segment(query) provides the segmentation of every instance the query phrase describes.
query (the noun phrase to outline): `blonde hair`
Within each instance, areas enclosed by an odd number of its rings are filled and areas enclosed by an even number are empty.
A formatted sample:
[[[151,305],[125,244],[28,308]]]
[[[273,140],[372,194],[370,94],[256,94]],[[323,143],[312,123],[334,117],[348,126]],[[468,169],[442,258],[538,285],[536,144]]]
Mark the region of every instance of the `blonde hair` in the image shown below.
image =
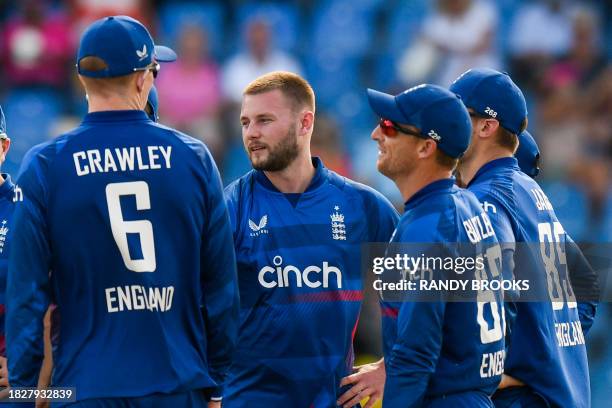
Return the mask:
[[[293,105],[294,110],[298,110],[305,107],[315,112],[315,97],[313,89],[307,81],[298,75],[290,72],[282,71],[274,71],[261,76],[250,83],[243,91],[243,95],[255,95],[276,90],[280,90],[284,96],[290,100]]]
[[[134,74],[130,74],[122,76],[107,78],[94,78],[83,76],[81,74],[81,78],[88,93],[93,93],[101,95],[118,94],[125,94]],[[80,69],[93,72],[106,70],[108,66],[104,60],[94,56],[89,56],[81,59],[78,64]]]

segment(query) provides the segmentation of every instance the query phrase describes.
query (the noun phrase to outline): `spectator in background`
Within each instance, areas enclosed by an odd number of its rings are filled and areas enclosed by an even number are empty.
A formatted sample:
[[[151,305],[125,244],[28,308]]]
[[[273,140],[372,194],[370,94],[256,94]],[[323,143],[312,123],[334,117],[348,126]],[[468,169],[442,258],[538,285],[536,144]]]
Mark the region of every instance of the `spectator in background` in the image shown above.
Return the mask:
[[[199,26],[191,25],[183,28],[179,35],[178,45],[180,58],[176,63],[164,68],[160,73],[157,83],[159,97],[163,102],[160,108],[160,113],[163,123],[197,137],[206,143],[216,159],[222,155],[224,148],[218,129],[217,117],[221,102],[220,79],[220,73],[216,62],[210,57],[207,36]]]
[[[544,68],[555,58],[563,55],[570,49],[572,33],[572,20],[570,10],[566,1],[562,0],[538,0],[523,3],[518,10],[512,22],[509,39],[509,43],[513,76],[522,84],[532,87]]]
[[[326,163],[326,167],[346,177],[352,177],[350,158],[345,149],[337,124],[332,118],[322,115],[315,120],[314,130],[311,142],[311,147],[312,155],[320,157],[323,162]]]
[[[115,15],[127,15],[140,21],[149,27],[151,20],[150,0],[68,0],[74,20],[75,35],[80,36],[81,32],[92,22],[106,16]]]
[[[241,103],[244,89],[253,80],[267,73],[275,71],[287,71],[300,75],[302,70],[297,60],[285,52],[275,49],[271,41],[271,32],[267,21],[258,18],[254,18],[248,23],[245,40],[246,49],[231,57],[223,68],[222,77],[222,91],[225,102],[221,118],[225,132],[223,139],[226,145],[233,149],[242,150],[241,131],[240,123],[237,119],[240,115]],[[224,163],[224,168],[228,169],[232,167],[232,163]],[[244,160],[244,155],[240,156]]]
[[[422,37],[406,53],[401,63],[400,72],[405,82],[410,84],[426,80],[432,73],[436,78],[431,78],[434,82],[447,86],[462,73],[473,66],[485,66],[491,68],[499,68],[499,59],[493,47],[498,17],[497,10],[491,2],[486,0],[438,0],[436,9],[433,14],[427,16],[423,24]],[[419,62],[424,55],[429,55],[429,67],[424,68],[420,78],[413,76],[410,67]]]
[[[548,174],[561,176],[572,172],[579,161],[575,158],[591,160],[604,154],[606,142],[612,137],[609,124],[610,116],[606,115],[604,105],[594,109],[598,95],[606,94],[606,87],[599,83],[598,79],[607,66],[597,38],[598,26],[595,16],[587,10],[580,10],[573,17],[573,36],[570,41],[571,47],[565,55],[542,71],[542,77],[538,80],[539,86],[538,100],[541,114],[541,133],[543,151],[545,151],[545,165]]]
[[[10,17],[0,30],[0,57],[4,71],[4,78],[7,84],[14,86],[41,86],[60,87],[65,84],[68,73],[68,69],[74,50],[67,17],[62,11],[51,11],[49,3],[43,0],[26,0],[19,3],[18,13]]]
[[[595,15],[591,10],[585,9],[579,9],[573,17],[571,46],[567,53],[557,62],[555,63],[546,71],[545,78],[558,83],[571,83],[578,86],[588,86],[601,72],[606,64],[606,60],[601,49],[599,39],[599,23]]]
[[[278,70],[301,74],[302,70],[295,58],[279,50],[275,50],[271,44],[269,24],[262,20],[252,20],[248,27],[246,40],[247,50],[232,57],[224,67],[223,80],[222,86],[225,98],[232,103],[240,103],[244,89],[251,81],[260,76],[270,72]]]

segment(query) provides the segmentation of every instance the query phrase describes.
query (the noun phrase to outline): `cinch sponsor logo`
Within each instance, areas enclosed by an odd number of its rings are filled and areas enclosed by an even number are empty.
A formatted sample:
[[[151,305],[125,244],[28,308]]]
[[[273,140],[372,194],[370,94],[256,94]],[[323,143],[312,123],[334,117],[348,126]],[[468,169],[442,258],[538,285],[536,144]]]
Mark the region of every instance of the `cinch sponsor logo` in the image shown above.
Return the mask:
[[[278,255],[273,258],[274,267],[268,266],[261,268],[258,274],[258,281],[264,288],[285,287],[294,286],[301,287],[304,285],[311,288],[328,288],[330,279],[335,277],[336,284],[335,288],[342,289],[342,273],[340,269],[334,266],[330,266],[328,262],[323,262],[322,267],[312,265],[306,267],[303,271],[293,265],[289,265],[283,266],[283,258]]]

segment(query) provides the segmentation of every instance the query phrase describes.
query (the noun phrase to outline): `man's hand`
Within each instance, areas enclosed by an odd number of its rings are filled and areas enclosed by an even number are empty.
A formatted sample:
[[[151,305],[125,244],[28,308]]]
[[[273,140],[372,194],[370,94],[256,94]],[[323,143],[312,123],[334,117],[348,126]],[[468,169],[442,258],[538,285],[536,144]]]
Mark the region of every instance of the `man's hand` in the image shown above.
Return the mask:
[[[8,387],[8,374],[7,359],[4,357],[0,356],[0,386]]]
[[[385,371],[384,358],[376,362],[359,366],[354,368],[354,373],[342,379],[340,386],[351,385],[353,386],[341,396],[337,401],[338,406],[346,408],[355,406],[363,399],[367,397],[369,398],[364,408],[371,408],[377,401],[381,399],[383,395],[386,375]]]
[[[501,381],[498,387],[498,389],[502,389],[510,387],[521,386],[525,386],[525,384],[521,381],[517,379],[506,374],[503,374],[502,377]]]
[[[221,401],[209,401],[207,407],[208,408],[221,408]]]
[[[7,387],[7,388],[4,389],[0,391],[0,400],[7,397],[8,395],[8,385],[9,385],[8,380],[8,374],[7,359],[4,357],[0,356],[0,387]]]

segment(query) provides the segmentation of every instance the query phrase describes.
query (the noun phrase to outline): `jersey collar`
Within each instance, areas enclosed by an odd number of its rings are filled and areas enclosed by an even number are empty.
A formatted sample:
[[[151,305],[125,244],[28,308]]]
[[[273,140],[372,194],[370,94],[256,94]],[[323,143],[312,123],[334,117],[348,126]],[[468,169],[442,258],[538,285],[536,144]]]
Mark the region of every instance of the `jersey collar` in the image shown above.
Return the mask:
[[[468,184],[467,188],[474,183],[478,178],[482,178],[486,177],[486,175],[494,173],[499,169],[504,168],[512,168],[516,170],[520,170],[517,159],[514,157],[505,157],[493,160],[487,163],[480,168],[472,179]]]
[[[115,122],[128,121],[145,121],[149,119],[145,112],[141,110],[115,110],[113,111],[102,111],[89,113],[84,117],[83,123]]]
[[[314,190],[320,186],[325,182],[327,170],[319,157],[312,157],[312,162],[315,168],[315,173],[310,183],[305,192],[309,192]],[[267,189],[279,193],[281,193],[273,184],[268,178],[263,171],[255,170],[255,178],[257,182]]]
[[[415,207],[424,199],[431,194],[443,191],[451,191],[455,184],[455,178],[451,177],[435,181],[427,185],[420,190],[416,193],[409,199],[405,203],[405,212]]]

